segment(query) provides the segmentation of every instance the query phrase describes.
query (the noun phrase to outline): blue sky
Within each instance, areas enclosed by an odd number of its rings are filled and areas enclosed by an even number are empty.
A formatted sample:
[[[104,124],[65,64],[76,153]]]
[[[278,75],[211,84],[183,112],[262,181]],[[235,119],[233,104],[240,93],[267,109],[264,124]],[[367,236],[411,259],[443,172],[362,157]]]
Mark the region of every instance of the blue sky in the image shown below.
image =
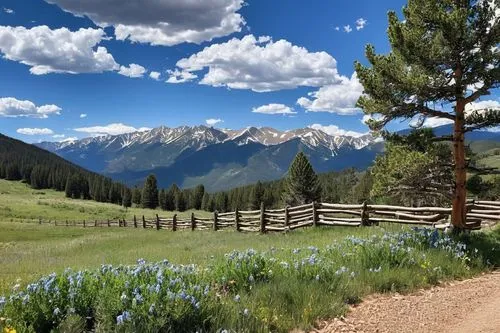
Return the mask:
[[[270,126],[284,130],[320,124],[333,134],[347,131],[366,132],[367,128],[362,122],[362,113],[353,106],[362,89],[353,74],[353,61],[364,60],[364,45],[373,43],[379,52],[388,52],[386,12],[391,9],[399,11],[406,2],[398,0],[374,1],[330,1],[206,0],[200,6],[197,1],[128,1],[130,7],[117,0],[89,0],[84,2],[67,0],[0,0],[0,132],[28,142],[47,140],[55,141],[105,133],[113,134],[163,125],[170,126],[206,124],[235,129],[250,126]],[[397,123],[392,128],[405,126]]]

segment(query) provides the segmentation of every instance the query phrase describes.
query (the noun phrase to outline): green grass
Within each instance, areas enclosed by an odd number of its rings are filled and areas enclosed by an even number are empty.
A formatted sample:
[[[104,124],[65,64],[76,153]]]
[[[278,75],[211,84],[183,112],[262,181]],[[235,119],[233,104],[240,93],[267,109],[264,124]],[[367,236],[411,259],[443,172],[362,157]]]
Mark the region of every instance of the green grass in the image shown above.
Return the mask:
[[[133,207],[126,209],[118,205],[105,203],[101,203],[89,200],[78,200],[66,198],[64,193],[48,189],[40,190],[35,190],[23,183],[4,180],[0,178],[0,221],[29,221],[41,219],[46,220],[76,220],[80,221],[85,220],[100,220],[124,218],[131,220],[135,214],[137,216],[145,216],[151,218],[157,214],[161,216],[171,216],[175,213],[178,213],[180,217],[190,215],[192,211],[188,211],[180,213],[176,212],[169,212]],[[196,215],[201,216],[209,216],[210,213],[203,211],[195,211]]]
[[[184,264],[192,263],[203,264],[214,256],[220,256],[235,249],[242,250],[249,248],[267,250],[272,247],[291,249],[310,245],[325,246],[349,235],[355,235],[363,237],[382,232],[380,228],[324,228],[294,231],[287,234],[279,234],[275,233],[263,235],[225,231],[214,232],[208,231],[178,231],[174,233],[168,230],[157,231],[152,229],[110,228],[57,227],[50,225],[40,225],[32,223],[2,222],[0,227],[0,293],[8,289],[18,278],[25,282],[44,274],[55,272],[61,272],[67,267],[82,269],[98,267],[102,264],[134,264],[138,258],[144,258],[150,261],[168,259],[175,263]],[[399,229],[397,226],[390,229]]]
[[[66,199],[61,193],[48,190],[36,191],[29,189],[24,183],[0,181],[0,295],[11,293],[14,285],[19,283],[23,287],[42,276],[55,272],[61,275],[61,288],[65,287],[64,276],[65,268],[97,270],[102,264],[132,265],[141,257],[152,263],[167,259],[174,264],[197,264],[201,269],[195,283],[209,283],[213,291],[203,302],[200,314],[189,307],[169,314],[168,318],[177,332],[189,329],[175,326],[181,323],[187,327],[203,322],[207,325],[207,331],[214,332],[222,328],[230,328],[239,332],[285,332],[295,328],[309,329],[318,319],[344,314],[347,304],[355,303],[369,293],[393,291],[405,292],[435,284],[443,280],[468,277],[485,270],[500,266],[500,228],[462,237],[469,249],[478,248],[478,254],[469,255],[471,260],[457,259],[450,251],[430,248],[426,245],[409,243],[411,251],[404,245],[394,254],[384,238],[361,244],[375,235],[381,236],[389,232],[406,232],[409,228],[393,225],[361,228],[329,227],[310,228],[286,233],[271,233],[263,235],[228,231],[157,231],[152,229],[59,227],[52,225],[25,222],[43,214],[47,219],[82,219],[129,218],[135,214],[151,216],[156,211],[134,208],[126,211],[118,206],[87,201]],[[116,317],[124,307],[119,300],[127,275],[111,281],[107,288],[100,288],[90,280],[85,280],[91,284],[85,305],[93,306],[102,325],[101,331],[115,331]],[[321,264],[288,271],[279,266],[282,260],[292,265],[311,255],[310,246],[317,247]],[[20,304],[10,310],[10,315],[23,312],[23,316],[35,316],[41,323],[46,319],[37,311],[53,311],[49,304],[39,309],[37,301],[25,306]],[[249,258],[250,265],[241,267],[237,262],[229,261],[224,255],[234,250],[243,251],[250,248],[257,250],[259,255]],[[63,328],[75,321],[77,326],[81,324],[81,317],[66,315],[58,320],[60,331],[72,331]],[[119,332],[144,332],[155,331],[152,326],[124,327]],[[338,277],[335,271],[343,266],[348,267],[350,272],[357,272],[352,279],[347,273]],[[254,284],[248,284],[248,274],[253,274],[259,281]],[[17,319],[17,332],[29,332],[22,328],[22,320]],[[145,276],[131,284],[146,285]],[[252,314],[246,318],[241,315],[245,307]],[[372,273],[368,269],[383,267],[379,273]],[[150,305],[143,304],[144,309],[134,308],[146,313]],[[233,301],[237,294],[242,299],[238,302]],[[357,240],[352,242],[345,239],[352,236]],[[291,254],[298,248],[303,249],[297,254]],[[47,325],[53,325],[52,318]]]
[[[90,313],[100,325],[98,331],[140,332],[161,331],[190,332],[202,327],[208,332],[220,332],[223,327],[239,332],[286,332],[296,328],[309,329],[317,320],[344,314],[348,304],[358,303],[365,295],[375,292],[406,292],[438,283],[444,280],[469,277],[500,264],[500,228],[487,233],[478,233],[458,239],[468,244],[466,253],[454,240],[445,240],[439,248],[430,248],[428,236],[422,237],[412,232],[400,234],[380,228],[312,228],[287,234],[272,234],[264,235],[206,231],[182,231],[178,232],[111,228],[82,229],[15,223],[0,223],[1,237],[0,264],[2,268],[3,293],[9,294],[14,283],[22,285],[35,281],[36,276],[54,271],[59,274],[56,283],[62,293],[32,293],[33,299],[25,304],[22,295],[8,307],[2,316],[13,319],[17,332],[62,332],[68,321],[80,321]],[[187,300],[168,301],[168,289],[159,294],[146,291],[157,282],[157,269],[163,265],[154,264],[139,275],[133,273],[135,265],[121,273],[102,273],[96,268],[103,264],[133,264],[138,257],[154,262],[167,258],[175,264],[197,263],[199,268],[192,275],[165,268],[165,282],[179,276],[188,294],[195,293],[202,304],[200,310],[195,310]],[[89,268],[76,301],[68,301],[68,281],[77,279],[78,273],[73,270]],[[136,304],[119,300],[125,292],[131,300],[138,286],[145,298],[144,303]],[[129,322],[118,328],[116,317],[126,310],[134,314],[138,321]],[[147,315],[151,304],[164,304],[160,318]],[[211,293],[203,297],[195,286],[210,286]],[[56,305],[64,313],[54,321],[52,313]],[[222,255],[235,249],[242,251],[228,257]],[[255,254],[249,255],[248,248],[256,248]],[[162,288],[177,288],[166,282]],[[62,271],[71,266],[74,273]],[[316,256],[313,264],[309,263],[311,256]],[[101,282],[106,281],[106,287],[102,288]],[[251,315],[242,315],[246,309]],[[346,266],[346,271],[336,272]],[[70,314],[76,310],[76,318]],[[23,327],[28,322],[30,327]]]

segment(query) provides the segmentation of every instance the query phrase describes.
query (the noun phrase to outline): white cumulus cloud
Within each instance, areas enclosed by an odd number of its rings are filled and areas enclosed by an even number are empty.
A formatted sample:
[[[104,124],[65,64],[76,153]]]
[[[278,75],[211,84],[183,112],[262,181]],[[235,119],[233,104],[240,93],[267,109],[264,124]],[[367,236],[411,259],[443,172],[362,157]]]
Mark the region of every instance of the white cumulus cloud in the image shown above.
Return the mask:
[[[47,105],[37,106],[32,102],[28,100],[19,100],[15,98],[11,97],[0,98],[0,117],[13,117],[11,118],[20,117],[47,118],[51,115],[59,115],[62,110],[59,106],[51,104]]]
[[[86,133],[92,135],[116,135],[135,132],[142,131],[146,131],[151,129],[147,127],[136,128],[132,126],[126,125],[122,123],[113,123],[108,125],[100,126],[94,126],[88,127],[74,128],[74,131]]]
[[[350,25],[345,25],[343,28],[344,32],[348,33],[352,32],[352,29]]]
[[[176,69],[174,70],[167,70],[167,74],[169,74],[169,78],[165,82],[170,83],[174,84],[187,82],[196,79],[198,76],[194,74],[187,71],[183,71]]]
[[[87,116],[87,114],[83,113],[78,116],[81,118],[86,118]]]
[[[23,27],[0,26],[0,51],[6,59],[19,62],[29,66],[31,74],[40,75],[51,73],[97,73],[108,71],[118,70],[119,66],[106,48],[98,45],[107,36],[102,29],[83,28],[73,32],[66,28],[52,30],[46,26],[38,26],[30,29]]]
[[[254,113],[271,114],[282,114],[285,115],[294,114],[298,113],[296,112],[291,108],[283,104],[271,103],[272,104],[263,105],[252,109],[253,114]]]
[[[147,71],[143,66],[136,64],[130,64],[129,67],[124,66],[120,66],[120,71],[119,69],[118,74],[132,78],[139,78],[144,76],[144,75]]]
[[[367,132],[363,133],[349,130],[345,130],[340,128],[336,125],[329,125],[313,124],[308,127],[315,129],[320,130],[330,135],[335,136],[343,136],[360,137],[369,134],[369,132]]]
[[[297,103],[308,111],[315,112],[328,112],[346,115],[354,114],[359,112],[359,109],[354,106],[363,92],[363,87],[357,78],[356,72],[350,78],[341,75],[339,82],[335,84],[326,85],[320,88],[317,91],[309,93],[309,97],[302,97],[297,100]]]
[[[465,110],[465,117],[469,116],[472,112],[476,111],[479,113],[483,113],[487,110],[496,110],[500,111],[500,102],[495,100],[485,100],[483,101],[473,102],[466,105]],[[424,120],[423,127],[437,127],[453,123],[454,121],[450,119],[443,118],[437,117],[428,117]],[[418,117],[410,121],[410,125],[416,125],[418,122]]]
[[[223,122],[223,120],[218,118],[219,119],[211,118],[206,120],[206,124],[210,126],[213,126],[219,123]]]
[[[363,19],[364,18],[360,18],[356,20],[356,30],[358,30],[358,31],[364,28],[367,23],[367,20]]]
[[[5,8],[4,6],[3,10],[5,13],[10,14],[14,14],[15,12],[15,11],[9,8]]]
[[[65,0],[45,0],[50,3],[56,4],[66,11],[78,16],[87,16],[95,23],[101,27],[114,26],[116,39],[158,45],[170,46],[186,42],[199,43],[240,31],[245,24],[245,20],[238,12],[244,4],[244,0],[205,0],[201,1],[185,0],[87,0],[83,1]]]
[[[18,128],[16,132],[20,134],[27,135],[50,135],[54,134],[53,130],[52,130],[48,128]]]
[[[496,100],[485,100],[483,101],[479,101],[470,103],[466,105],[465,110],[466,113],[470,113],[474,111],[483,112],[486,110],[500,110],[500,102]]]
[[[150,78],[157,81],[160,80],[161,73],[156,71],[151,71],[149,75]]]
[[[274,41],[269,37],[265,36],[256,38],[252,35],[247,35],[240,39],[234,38],[224,43],[210,45],[199,52],[178,61],[175,70],[169,71],[170,77],[167,82],[178,83],[189,81],[196,78],[194,73],[207,69],[209,70],[198,83],[218,87],[226,87],[234,89],[249,89],[259,92],[274,91],[284,89],[293,89],[301,86],[318,87],[335,83],[340,79],[338,74],[336,60],[326,52],[309,52],[306,48],[297,46],[285,40]]]

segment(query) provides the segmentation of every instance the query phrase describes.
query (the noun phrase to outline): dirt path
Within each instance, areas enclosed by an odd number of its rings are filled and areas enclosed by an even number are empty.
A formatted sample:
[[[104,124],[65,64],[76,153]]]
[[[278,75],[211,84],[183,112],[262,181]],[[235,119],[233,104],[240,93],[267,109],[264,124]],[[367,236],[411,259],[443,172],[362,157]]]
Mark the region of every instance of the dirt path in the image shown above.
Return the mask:
[[[313,331],[317,333],[338,332],[428,332],[452,333],[500,332],[500,271],[478,277],[473,279],[445,284],[428,290],[424,290],[408,295],[375,295],[367,299],[359,305],[352,308],[345,318],[338,319],[328,322],[322,323],[321,328]]]

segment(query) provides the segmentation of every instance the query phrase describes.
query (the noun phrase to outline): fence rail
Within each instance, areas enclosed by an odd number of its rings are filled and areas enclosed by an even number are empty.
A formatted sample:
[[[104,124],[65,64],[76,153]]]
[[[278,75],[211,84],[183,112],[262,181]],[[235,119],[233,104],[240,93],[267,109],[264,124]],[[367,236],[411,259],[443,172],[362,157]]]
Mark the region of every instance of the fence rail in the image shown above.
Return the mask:
[[[350,226],[354,227],[376,225],[380,223],[395,223],[413,225],[421,225],[441,229],[447,228],[450,224],[451,208],[435,207],[411,207],[384,205],[355,204],[312,203],[293,207],[285,207],[281,209],[265,209],[263,204],[259,210],[240,210],[222,213],[214,212],[212,217],[200,217],[192,213],[190,217],[180,219],[177,214],[170,217],[161,217],[157,214],[152,218],[134,216],[132,220],[121,219],[117,220],[48,221],[56,226],[103,227],[122,227],[177,231],[185,229],[192,230],[220,230],[231,229],[244,232],[257,232],[264,233],[269,231],[280,232],[306,227],[319,226]],[[500,222],[500,202],[492,201],[478,201],[468,200],[467,205],[467,217],[466,228],[473,230],[480,229],[483,222]],[[48,222],[40,219],[39,224]]]

